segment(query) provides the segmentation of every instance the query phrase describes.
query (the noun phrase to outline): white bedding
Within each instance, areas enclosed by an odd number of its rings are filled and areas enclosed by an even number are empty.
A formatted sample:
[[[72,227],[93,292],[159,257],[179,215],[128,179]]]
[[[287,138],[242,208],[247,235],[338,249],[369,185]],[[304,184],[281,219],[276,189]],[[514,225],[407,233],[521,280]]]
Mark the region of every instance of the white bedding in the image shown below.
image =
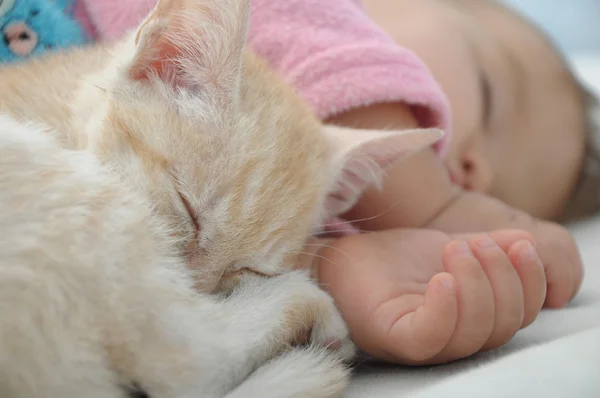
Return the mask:
[[[435,398],[447,397],[508,398],[535,397],[554,398],[600,398],[600,216],[570,227],[580,247],[586,270],[586,275],[580,294],[567,308],[559,310],[544,310],[534,324],[517,334],[509,344],[497,350],[444,366],[421,368],[393,367],[373,364],[360,367],[354,380],[346,394],[345,398],[390,397]],[[579,57],[573,62],[583,78],[600,93],[600,57]]]

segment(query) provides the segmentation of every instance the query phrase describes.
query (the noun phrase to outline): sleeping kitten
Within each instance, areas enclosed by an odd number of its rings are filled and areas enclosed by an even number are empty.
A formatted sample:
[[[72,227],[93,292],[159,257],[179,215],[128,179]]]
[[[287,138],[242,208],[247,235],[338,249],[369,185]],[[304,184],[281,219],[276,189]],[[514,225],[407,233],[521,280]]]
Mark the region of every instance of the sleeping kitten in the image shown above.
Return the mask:
[[[134,382],[152,397],[327,397],[337,395],[345,385],[347,373],[339,360],[352,354],[352,345],[346,341],[338,353],[321,350],[332,338],[346,339],[345,326],[329,297],[300,272],[289,272],[273,278],[244,275],[238,287],[226,299],[195,292],[185,264],[179,260],[180,254],[173,245],[169,232],[152,211],[147,201],[104,169],[89,152],[63,149],[41,128],[20,125],[3,116],[0,120],[0,227],[4,237],[0,242],[0,396],[7,398],[53,397],[72,398],[126,397]],[[284,351],[297,336],[312,327],[313,348]],[[257,367],[257,372],[235,390],[238,385]]]
[[[11,117],[0,116],[0,233],[0,395],[4,397],[123,397],[127,387],[138,384],[153,397],[338,397],[348,375],[340,360],[353,354],[347,330],[330,297],[294,268],[308,235],[317,232],[324,219],[345,212],[390,163],[439,139],[440,131],[378,132],[323,128],[294,93],[244,48],[248,8],[248,0],[161,0],[137,31],[118,43],[47,56],[22,65],[0,68],[0,112]],[[297,337],[311,330],[311,349],[287,349]],[[320,348],[337,339],[343,343],[337,352]],[[236,286],[227,298],[209,294]]]

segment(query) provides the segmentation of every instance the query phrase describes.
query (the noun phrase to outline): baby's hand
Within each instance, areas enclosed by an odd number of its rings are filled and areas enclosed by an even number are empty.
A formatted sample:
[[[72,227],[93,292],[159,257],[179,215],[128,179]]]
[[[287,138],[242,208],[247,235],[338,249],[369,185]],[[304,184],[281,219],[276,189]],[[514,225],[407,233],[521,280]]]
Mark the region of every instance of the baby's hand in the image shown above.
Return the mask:
[[[474,192],[466,192],[461,195],[443,212],[428,224],[428,228],[439,230],[450,233],[477,231],[486,231],[509,228],[524,230],[531,233],[536,242],[536,249],[544,265],[548,287],[547,297],[544,304],[548,307],[555,308],[564,306],[576,295],[583,280],[583,267],[576,244],[568,231],[563,227],[554,223],[541,221],[494,198]]]
[[[466,235],[454,238],[437,231],[397,229],[347,237],[334,241],[320,253],[318,274],[321,282],[333,296],[351,330],[352,339],[364,351],[378,358],[404,364],[427,364],[447,362],[500,346],[512,338],[517,331],[533,322],[540,310],[545,297],[546,282],[542,265],[531,243],[532,239],[528,233],[517,231],[501,231],[489,234]]]

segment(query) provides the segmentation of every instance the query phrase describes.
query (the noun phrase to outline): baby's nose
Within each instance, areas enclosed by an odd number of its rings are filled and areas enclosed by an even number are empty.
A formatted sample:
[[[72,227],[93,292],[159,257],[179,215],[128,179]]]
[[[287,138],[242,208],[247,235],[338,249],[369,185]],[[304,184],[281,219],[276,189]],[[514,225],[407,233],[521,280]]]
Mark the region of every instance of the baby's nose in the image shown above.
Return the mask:
[[[38,35],[28,26],[24,23],[18,22],[8,25],[3,31],[3,40],[11,51],[15,54],[21,56],[29,55],[38,44]]]

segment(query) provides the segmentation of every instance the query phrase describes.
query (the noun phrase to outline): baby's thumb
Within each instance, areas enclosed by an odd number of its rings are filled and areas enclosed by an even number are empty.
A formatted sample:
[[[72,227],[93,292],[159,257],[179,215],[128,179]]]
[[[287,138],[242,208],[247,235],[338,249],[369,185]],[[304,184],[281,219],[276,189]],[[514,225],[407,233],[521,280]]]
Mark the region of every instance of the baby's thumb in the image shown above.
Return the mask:
[[[456,283],[454,277],[447,273],[441,273],[434,276],[429,283],[422,304],[414,311],[406,314],[396,319],[388,330],[386,338],[386,353],[391,357],[386,359],[396,363],[414,364],[426,361],[437,355],[446,347],[454,332],[458,317],[458,305],[456,291]]]

